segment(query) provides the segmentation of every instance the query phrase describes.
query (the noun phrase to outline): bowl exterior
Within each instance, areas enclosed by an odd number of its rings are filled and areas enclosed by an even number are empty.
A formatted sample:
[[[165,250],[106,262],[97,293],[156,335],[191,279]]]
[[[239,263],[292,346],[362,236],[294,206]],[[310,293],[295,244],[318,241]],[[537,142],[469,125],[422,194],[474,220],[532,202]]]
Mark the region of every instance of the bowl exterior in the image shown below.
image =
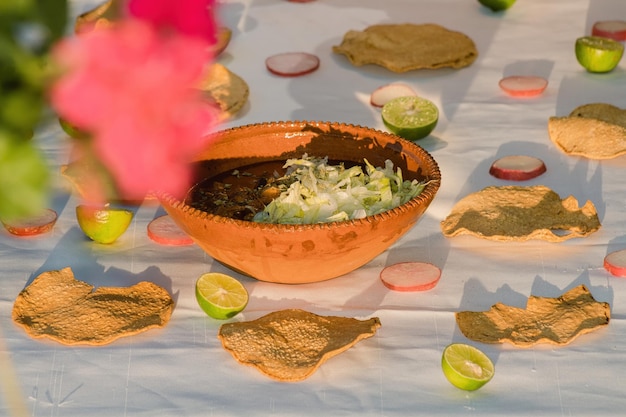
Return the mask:
[[[440,185],[440,174],[437,164],[428,153],[418,146],[393,135],[359,126],[325,122],[278,122],[249,125],[218,132],[206,151],[197,156],[196,161],[207,161],[203,175],[213,175],[265,160],[285,160],[290,157],[301,157],[303,152],[318,156],[327,156],[331,159],[361,162],[365,158],[376,166],[384,166],[384,159],[390,159],[401,168],[405,179],[417,178],[430,181],[421,194],[404,205],[380,214],[352,221],[304,225],[264,224],[237,220],[214,215],[198,210],[169,195],[159,195],[162,206],[177,224],[210,256],[234,270],[263,281],[296,284],[323,281],[343,275],[362,266],[383,252],[413,227],[432,201]]]

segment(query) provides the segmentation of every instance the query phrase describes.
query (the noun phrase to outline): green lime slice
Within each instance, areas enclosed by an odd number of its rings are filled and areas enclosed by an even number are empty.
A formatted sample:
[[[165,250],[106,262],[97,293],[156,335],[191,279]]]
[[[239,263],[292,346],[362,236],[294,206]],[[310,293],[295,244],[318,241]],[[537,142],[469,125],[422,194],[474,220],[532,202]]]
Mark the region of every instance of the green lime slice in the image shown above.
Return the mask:
[[[491,9],[491,10],[495,12],[505,10],[509,8],[514,4],[516,0],[478,0],[481,4]]]
[[[89,238],[96,242],[104,244],[110,244],[116,241],[128,228],[133,218],[134,214],[132,211],[120,208],[113,208],[106,206],[100,207],[100,206],[78,205],[76,209],[77,220],[80,227]]]
[[[421,139],[429,135],[437,125],[439,114],[438,108],[430,100],[415,96],[405,96],[396,98],[388,102],[383,106],[381,114],[385,126],[392,132],[403,138],[413,141]]]
[[[611,71],[619,64],[624,52],[624,44],[612,39],[594,36],[585,36],[577,39],[575,45],[575,53],[578,61],[587,71],[595,73],[602,73]]]
[[[447,379],[456,387],[467,391],[477,390],[491,380],[494,374],[495,370],[493,363],[482,351],[470,345],[459,343],[449,344],[444,350],[442,357],[442,366],[443,372]]]
[[[234,316],[240,312],[246,307],[249,297],[246,289],[238,280],[228,275],[220,273],[205,273],[199,277],[196,283],[196,298],[198,303],[204,312],[211,317],[222,320],[228,319]]]

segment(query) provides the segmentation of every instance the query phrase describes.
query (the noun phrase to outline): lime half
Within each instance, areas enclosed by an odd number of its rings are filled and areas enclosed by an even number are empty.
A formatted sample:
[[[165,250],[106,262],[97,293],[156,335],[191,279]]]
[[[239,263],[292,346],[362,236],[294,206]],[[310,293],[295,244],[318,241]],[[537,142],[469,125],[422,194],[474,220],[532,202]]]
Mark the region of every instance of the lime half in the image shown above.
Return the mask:
[[[106,206],[77,205],[76,210],[77,221],[80,227],[89,238],[96,242],[104,244],[110,244],[116,241],[128,228],[134,216],[133,212],[129,210],[121,208],[114,208]]]
[[[620,42],[616,41],[612,39],[594,36],[585,36],[577,39],[575,45],[575,53],[578,61],[587,71],[595,73],[602,73],[611,71],[619,64],[624,52],[624,45]]]
[[[439,112],[435,104],[428,100],[417,96],[405,96],[392,99],[383,106],[381,115],[385,126],[392,132],[406,139],[413,141],[424,138],[430,134],[438,123]]]
[[[459,343],[449,344],[444,350],[442,357],[442,366],[443,372],[447,379],[455,386],[461,389],[470,391],[478,389],[491,380],[495,371],[492,361],[480,350],[470,345]]]
[[[220,273],[205,273],[199,277],[196,283],[196,298],[198,303],[204,312],[213,318],[223,320],[231,318],[243,310],[246,306],[248,302],[248,293],[244,286],[236,279],[228,275]]]
[[[491,9],[491,10],[495,12],[505,10],[509,8],[514,4],[516,0],[478,0],[481,4]]]

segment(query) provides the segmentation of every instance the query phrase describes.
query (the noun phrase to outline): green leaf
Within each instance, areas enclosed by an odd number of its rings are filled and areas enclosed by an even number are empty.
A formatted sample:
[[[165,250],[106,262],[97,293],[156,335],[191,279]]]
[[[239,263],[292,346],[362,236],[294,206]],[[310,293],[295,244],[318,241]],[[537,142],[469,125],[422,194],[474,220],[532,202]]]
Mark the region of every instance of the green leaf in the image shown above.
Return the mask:
[[[4,92],[0,100],[0,118],[7,127],[10,127],[19,132],[27,132],[33,129],[39,121],[41,117],[44,100],[42,94],[36,90],[22,89]]]
[[[48,52],[54,43],[66,34],[68,21],[68,0],[0,0],[0,218],[7,219],[21,217],[35,213],[44,208],[48,197],[49,171],[44,158],[30,138],[34,128],[40,120],[45,102],[46,74],[46,61]]]
[[[15,19],[17,17],[29,16],[27,14],[31,13],[34,8],[34,0],[12,0],[8,1],[4,1],[0,2],[0,19],[3,20]]]
[[[38,12],[38,20],[46,26],[50,32],[51,37],[54,42],[66,34],[66,32],[68,21],[68,14],[69,12],[67,0],[36,0],[36,9]]]
[[[0,218],[9,220],[34,214],[46,207],[48,199],[49,171],[44,159],[32,141],[25,141],[6,130],[1,130],[0,135]]]

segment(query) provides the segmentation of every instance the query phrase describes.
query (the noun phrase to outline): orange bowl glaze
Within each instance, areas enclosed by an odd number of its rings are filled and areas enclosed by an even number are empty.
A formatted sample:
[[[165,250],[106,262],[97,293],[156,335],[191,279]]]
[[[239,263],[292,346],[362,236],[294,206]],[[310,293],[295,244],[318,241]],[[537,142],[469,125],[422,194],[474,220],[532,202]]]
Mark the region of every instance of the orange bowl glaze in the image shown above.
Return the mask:
[[[441,175],[437,164],[430,154],[417,145],[391,134],[365,127],[331,122],[292,121],[255,124],[232,128],[215,133],[208,146],[194,158],[194,162],[206,161],[198,178],[208,178],[256,163],[271,161],[285,161],[290,158],[299,158],[305,153],[315,156],[327,156],[331,160],[362,163],[365,157],[373,166],[383,166],[387,158],[403,170],[403,179],[429,181],[422,193],[408,202],[394,209],[362,219],[330,223],[293,225],[256,223],[219,216],[195,209],[179,199],[167,194],[158,195],[164,209],[181,228],[210,256],[232,269],[259,280],[278,283],[296,284],[322,281],[338,277],[362,266],[386,250],[414,226],[433,200],[440,185]]]

